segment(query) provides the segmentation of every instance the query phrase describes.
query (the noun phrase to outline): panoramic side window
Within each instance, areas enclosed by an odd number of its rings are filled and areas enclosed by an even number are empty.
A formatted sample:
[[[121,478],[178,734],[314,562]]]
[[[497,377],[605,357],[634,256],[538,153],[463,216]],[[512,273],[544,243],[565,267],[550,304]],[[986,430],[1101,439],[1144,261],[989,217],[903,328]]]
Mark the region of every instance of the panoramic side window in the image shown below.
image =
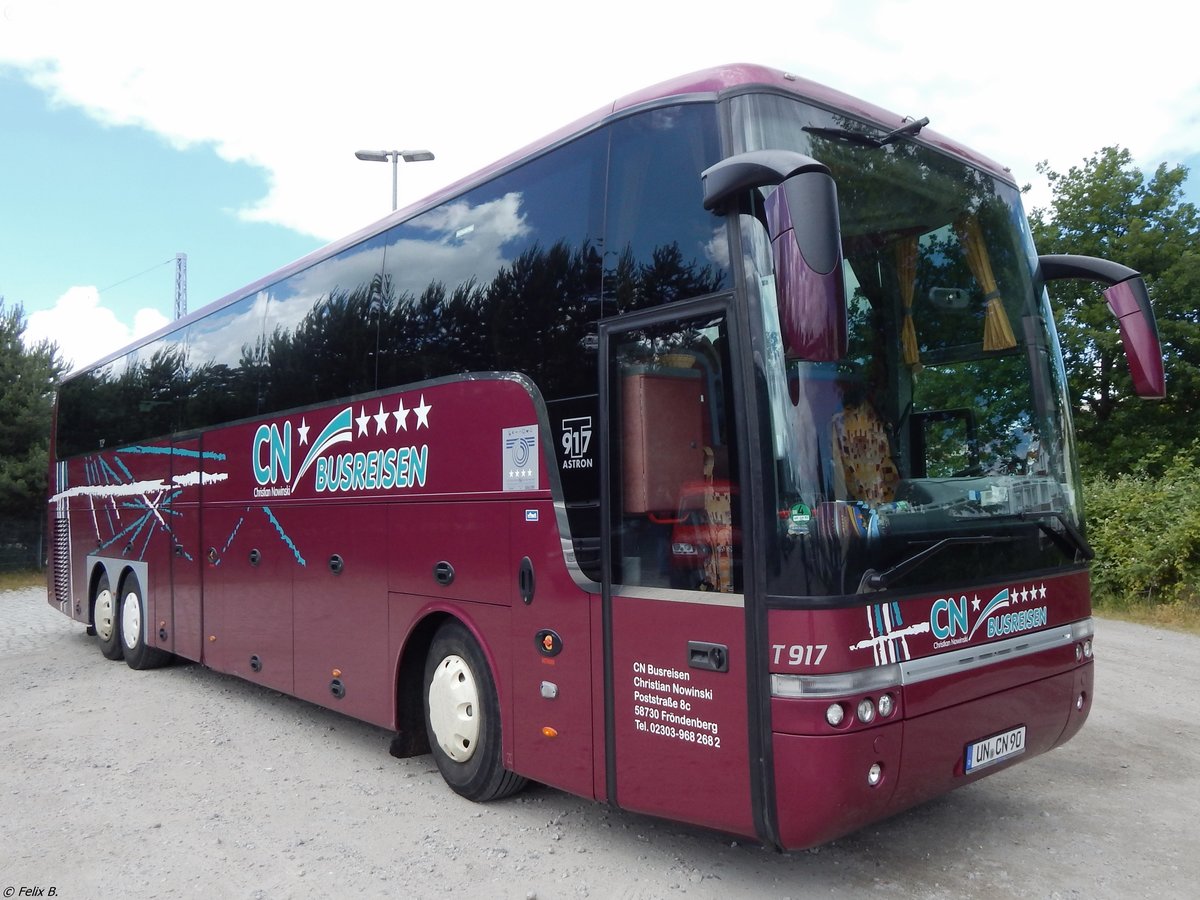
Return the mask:
[[[60,388],[57,451],[62,457],[106,449],[110,450],[171,434],[181,428],[180,401],[188,390],[185,366],[185,347],[182,332],[173,332],[104,365],[70,379]]]
[[[613,124],[604,260],[606,314],[618,314],[711,293],[729,287],[729,256],[724,219],[704,210],[700,172],[721,159],[713,104],[689,104],[651,110]]]
[[[116,446],[111,421],[122,412],[117,409],[118,392],[117,383],[124,366],[124,359],[120,359],[76,376],[64,383],[60,391],[57,423],[58,433],[56,448],[61,458]]]
[[[471,371],[516,371],[529,375],[548,399],[594,391],[596,322],[599,318],[600,256],[599,241],[608,132],[600,130],[559,148],[386,232],[381,305],[380,386],[396,385]]]
[[[334,400],[375,390],[379,384],[381,322],[384,315],[382,299],[383,237],[377,235],[270,286],[263,349],[266,377],[263,383],[264,413]]]
[[[125,401],[120,405],[127,415],[124,425],[128,432],[122,437],[122,444],[168,435],[181,428],[180,401],[187,391],[185,363],[186,352],[182,332],[174,332],[137,349],[127,356],[127,365],[120,382]]]
[[[265,375],[265,351],[263,331],[267,296],[265,292],[257,292],[191,323],[187,330],[187,363],[185,375],[183,418],[185,428],[200,428],[253,416],[259,412],[261,388]]]

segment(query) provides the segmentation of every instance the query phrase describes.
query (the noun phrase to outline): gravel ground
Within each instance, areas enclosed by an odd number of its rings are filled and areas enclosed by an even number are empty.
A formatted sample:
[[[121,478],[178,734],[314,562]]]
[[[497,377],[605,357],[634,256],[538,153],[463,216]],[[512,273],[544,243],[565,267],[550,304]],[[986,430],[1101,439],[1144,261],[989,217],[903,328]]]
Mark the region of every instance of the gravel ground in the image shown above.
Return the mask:
[[[537,786],[503,802],[480,806],[461,800],[443,785],[430,756],[395,761],[387,752],[390,733],[189,663],[142,673],[103,659],[93,638],[47,605],[42,589],[0,592],[0,896],[290,898],[341,896],[437,897],[453,893],[483,898],[840,897],[1195,897],[1200,878],[1200,695],[1197,684],[1200,638],[1098,619],[1095,706],[1085,730],[1065,747],[818,850],[783,855],[706,831],[638,816]]]

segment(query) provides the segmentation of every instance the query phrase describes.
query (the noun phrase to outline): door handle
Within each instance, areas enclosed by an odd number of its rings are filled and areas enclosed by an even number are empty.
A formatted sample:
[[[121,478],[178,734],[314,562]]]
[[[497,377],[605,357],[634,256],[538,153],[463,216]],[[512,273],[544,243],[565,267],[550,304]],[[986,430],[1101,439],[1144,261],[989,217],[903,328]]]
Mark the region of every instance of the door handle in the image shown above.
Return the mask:
[[[436,583],[444,587],[449,585],[454,581],[455,573],[453,566],[447,561],[440,561],[434,566],[433,573],[434,579]]]
[[[719,672],[727,672],[729,663],[727,645],[706,642],[688,641],[688,658],[690,667]]]
[[[532,561],[529,557],[524,557],[521,562],[518,574],[518,585],[520,594],[524,603],[527,605],[531,604],[534,595],[536,583]]]

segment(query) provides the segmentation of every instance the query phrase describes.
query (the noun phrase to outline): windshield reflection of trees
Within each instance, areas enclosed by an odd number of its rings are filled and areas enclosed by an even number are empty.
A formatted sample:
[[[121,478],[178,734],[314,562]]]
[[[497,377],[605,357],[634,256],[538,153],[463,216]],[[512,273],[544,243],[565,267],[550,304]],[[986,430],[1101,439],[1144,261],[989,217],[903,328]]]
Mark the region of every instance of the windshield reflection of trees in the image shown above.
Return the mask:
[[[1012,205],[1017,194],[982,171],[904,139],[881,148],[827,136],[810,135],[812,156],[829,166],[838,187],[843,247],[853,293],[848,299],[849,354],[835,367],[840,408],[847,411],[867,403],[882,424],[900,480],[891,503],[840,493],[835,453],[832,481],[828,469],[810,472],[814,482],[782,487],[778,568],[772,579],[779,594],[840,595],[858,590],[864,572],[889,570],[945,537],[958,541],[951,552],[936,553],[904,575],[899,585],[908,590],[1063,562],[1061,552],[1043,542],[1037,524],[1011,521],[1022,503],[1013,492],[1001,506],[985,507],[977,500],[998,477],[1052,475],[1055,481],[1068,481],[1062,459],[1048,460],[1043,438],[1058,426],[1051,396],[1035,388],[1050,382],[1049,341],[1034,302],[1028,252]],[[1015,345],[988,345],[989,301],[996,298],[1013,330]],[[830,412],[817,407],[795,419],[821,428]],[[816,383],[809,394],[827,405],[831,390]],[[908,316],[916,338],[910,350],[902,339]],[[981,235],[983,249],[970,256],[967,239]],[[837,116],[841,128],[863,131],[864,125]],[[908,269],[901,262],[903,245],[910,247]],[[792,403],[805,394],[792,384]],[[932,478],[943,482],[936,490],[926,490]],[[813,378],[829,379],[814,365]]]
[[[978,436],[968,455],[985,471],[1011,471],[1032,438],[1028,360],[1017,348],[984,351],[986,297],[965,253],[958,231],[968,215],[978,223],[1007,316],[1022,323],[1031,294],[1026,249],[1014,233],[1013,212],[991,176],[912,142],[900,141],[880,149],[814,135],[812,154],[829,166],[838,185],[845,255],[857,278],[860,302],[850,304],[850,358],[869,370],[864,381],[869,387],[893,385],[890,398],[883,389],[869,390],[881,416],[898,430],[907,411],[968,409]],[[904,366],[899,345],[902,288],[896,260],[896,245],[914,239],[918,245],[911,309],[921,354],[918,364]],[[961,429],[931,427],[925,447],[929,471],[942,470],[963,450]],[[834,117],[841,129],[862,131],[864,126],[847,117]],[[910,383],[911,395],[894,389]]]

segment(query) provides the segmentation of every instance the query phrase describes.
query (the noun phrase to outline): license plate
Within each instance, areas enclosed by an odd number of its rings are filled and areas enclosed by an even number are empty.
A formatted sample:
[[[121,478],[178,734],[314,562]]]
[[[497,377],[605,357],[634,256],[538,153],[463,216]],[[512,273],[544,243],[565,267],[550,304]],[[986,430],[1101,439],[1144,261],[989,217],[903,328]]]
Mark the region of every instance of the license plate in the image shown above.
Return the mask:
[[[1025,749],[1026,726],[1020,726],[1010,730],[967,745],[965,751],[964,772],[968,774],[999,762],[1022,754]]]

